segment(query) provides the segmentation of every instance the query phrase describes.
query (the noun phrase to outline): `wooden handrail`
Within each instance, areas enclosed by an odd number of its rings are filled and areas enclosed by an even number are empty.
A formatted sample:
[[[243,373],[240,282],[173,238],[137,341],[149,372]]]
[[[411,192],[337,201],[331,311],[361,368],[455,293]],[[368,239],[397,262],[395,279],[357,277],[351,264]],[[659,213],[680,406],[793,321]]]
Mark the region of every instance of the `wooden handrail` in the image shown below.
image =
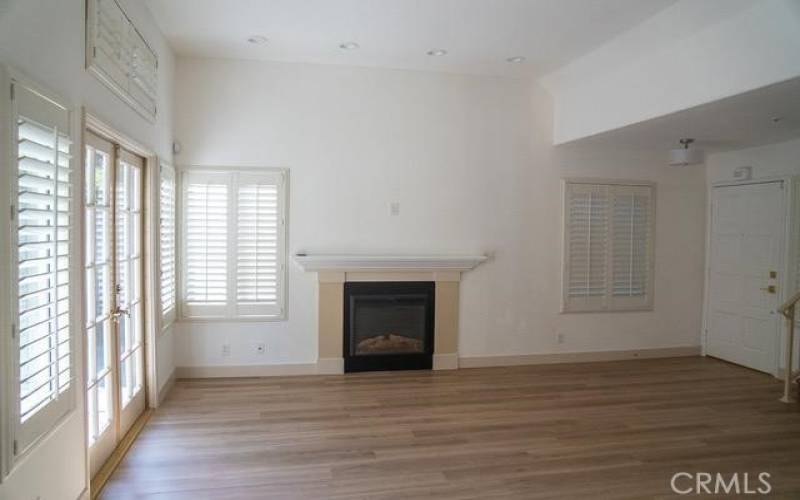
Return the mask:
[[[800,300],[800,291],[796,293],[782,305],[776,310],[788,318],[789,316],[788,314],[790,309],[792,309]]]
[[[781,314],[786,317],[787,326],[785,352],[784,373],[784,396],[779,400],[785,403],[790,403],[794,402],[791,393],[791,386],[793,374],[793,359],[794,337],[796,310],[797,304],[800,299],[800,290],[777,309]]]

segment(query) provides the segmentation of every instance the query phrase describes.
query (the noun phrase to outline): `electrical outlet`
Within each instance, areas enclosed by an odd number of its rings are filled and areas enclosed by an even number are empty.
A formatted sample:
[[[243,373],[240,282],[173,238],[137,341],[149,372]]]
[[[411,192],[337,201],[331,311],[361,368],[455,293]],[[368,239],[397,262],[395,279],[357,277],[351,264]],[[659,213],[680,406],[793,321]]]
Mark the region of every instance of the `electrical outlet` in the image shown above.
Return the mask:
[[[564,344],[565,342],[565,337],[566,337],[564,333],[558,333],[557,336],[557,343],[560,344]]]
[[[393,216],[398,216],[400,213],[400,203],[395,201],[390,203],[390,215]]]
[[[265,354],[266,350],[266,344],[264,343],[259,343],[257,344],[256,345],[256,349],[257,353],[262,355]]]
[[[230,356],[231,352],[231,348],[230,344],[226,343],[222,345],[222,356],[225,357]]]

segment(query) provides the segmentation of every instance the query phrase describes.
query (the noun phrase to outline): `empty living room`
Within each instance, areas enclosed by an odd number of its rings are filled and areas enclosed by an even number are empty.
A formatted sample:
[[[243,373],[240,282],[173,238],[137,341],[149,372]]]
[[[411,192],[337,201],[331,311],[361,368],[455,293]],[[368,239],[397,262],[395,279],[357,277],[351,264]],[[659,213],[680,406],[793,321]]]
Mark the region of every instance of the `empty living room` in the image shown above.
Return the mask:
[[[0,500],[577,499],[800,498],[800,0],[0,0]]]

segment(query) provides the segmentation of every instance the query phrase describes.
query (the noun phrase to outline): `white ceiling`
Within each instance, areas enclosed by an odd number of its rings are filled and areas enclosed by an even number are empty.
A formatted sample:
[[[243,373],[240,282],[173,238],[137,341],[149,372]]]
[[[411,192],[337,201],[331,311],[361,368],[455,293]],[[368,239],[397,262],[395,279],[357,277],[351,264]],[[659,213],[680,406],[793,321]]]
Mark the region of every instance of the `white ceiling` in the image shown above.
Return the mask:
[[[145,0],[175,51],[180,55],[335,64],[506,76],[536,76],[544,74],[591,50],[672,4],[676,0]],[[270,41],[262,45],[249,44],[244,40],[251,35],[263,35]],[[352,41],[360,44],[360,49],[347,51],[340,49],[339,44]],[[446,49],[448,54],[442,57],[427,56],[426,51],[437,48]],[[523,55],[527,60],[521,64],[507,63],[505,58]]]
[[[679,147],[678,140],[683,137],[696,138],[696,146],[710,152],[732,150],[780,142],[800,137],[800,77],[674,113],[575,141],[571,143],[612,148],[653,149],[666,150]]]

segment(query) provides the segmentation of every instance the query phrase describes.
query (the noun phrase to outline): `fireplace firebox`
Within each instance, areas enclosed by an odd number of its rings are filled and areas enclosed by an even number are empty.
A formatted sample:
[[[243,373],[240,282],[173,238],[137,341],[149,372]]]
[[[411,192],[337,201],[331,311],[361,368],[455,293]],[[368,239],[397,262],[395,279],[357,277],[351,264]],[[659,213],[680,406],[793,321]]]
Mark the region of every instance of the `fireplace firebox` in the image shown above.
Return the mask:
[[[344,372],[392,370],[432,369],[434,343],[435,282],[345,282],[344,287]]]

